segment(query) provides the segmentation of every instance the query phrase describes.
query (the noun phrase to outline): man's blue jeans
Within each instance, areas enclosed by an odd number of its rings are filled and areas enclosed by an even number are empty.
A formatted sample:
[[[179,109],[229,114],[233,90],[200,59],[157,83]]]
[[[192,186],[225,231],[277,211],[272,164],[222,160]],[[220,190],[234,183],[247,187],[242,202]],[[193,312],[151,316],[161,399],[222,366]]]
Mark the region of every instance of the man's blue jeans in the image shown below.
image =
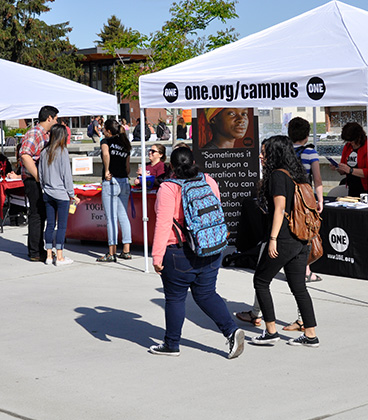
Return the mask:
[[[166,326],[165,343],[170,349],[175,349],[179,348],[182,327],[185,317],[185,302],[188,290],[190,287],[194,299],[197,304],[216,324],[225,337],[229,337],[238,327],[233,320],[223,300],[216,292],[216,283],[218,272],[222,258],[222,254],[206,257],[198,257],[184,244],[184,248],[178,248],[177,245],[171,245],[167,247],[163,262],[164,268],[161,275],[164,287],[165,299],[165,312]]]
[[[55,248],[59,250],[64,249],[65,235],[67,227],[67,223],[70,201],[68,200],[59,200],[52,197],[44,193],[43,195],[43,199],[45,203],[46,209],[47,224],[45,232],[45,237],[46,249],[52,249],[53,245],[53,235],[56,223],[56,217],[57,219],[57,230],[55,242],[56,242]]]
[[[107,221],[108,245],[118,245],[118,219],[122,232],[122,243],[127,244],[132,242],[131,235],[131,227],[128,215],[128,204],[130,192],[130,186],[128,178],[113,178],[109,181],[102,181],[102,201]]]

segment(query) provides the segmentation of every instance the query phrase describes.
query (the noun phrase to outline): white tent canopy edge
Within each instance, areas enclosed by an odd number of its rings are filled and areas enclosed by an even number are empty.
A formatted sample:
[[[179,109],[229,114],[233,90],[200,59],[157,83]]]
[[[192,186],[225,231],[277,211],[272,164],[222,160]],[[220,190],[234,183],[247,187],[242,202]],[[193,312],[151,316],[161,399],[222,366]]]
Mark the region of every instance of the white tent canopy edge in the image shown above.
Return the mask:
[[[0,60],[0,68],[2,80],[2,85],[0,99],[0,120],[28,118],[37,118],[39,110],[43,105],[51,105],[58,108],[60,116],[101,115],[105,114],[110,115],[117,115],[117,101],[114,95],[108,94],[79,83],[72,81],[49,72],[1,59]]]

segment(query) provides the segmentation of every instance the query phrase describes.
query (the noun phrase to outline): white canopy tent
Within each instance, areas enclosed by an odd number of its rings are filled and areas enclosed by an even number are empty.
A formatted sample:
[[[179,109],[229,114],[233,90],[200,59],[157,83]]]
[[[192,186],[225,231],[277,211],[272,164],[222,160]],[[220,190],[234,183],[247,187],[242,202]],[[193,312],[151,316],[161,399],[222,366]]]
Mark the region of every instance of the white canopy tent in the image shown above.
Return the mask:
[[[351,105],[368,104],[368,57],[367,40],[368,12],[337,1],[332,1],[324,5],[287,21],[200,56],[153,74],[142,76],[140,80],[140,102],[142,108],[170,106],[184,108],[223,107],[249,107],[316,106]]]
[[[36,118],[41,107],[45,105],[52,105],[59,109],[59,115],[64,116],[95,115],[105,114],[110,115],[117,115],[117,104],[116,97],[56,75],[39,69],[0,59],[1,90],[0,95],[0,121],[8,119]]]
[[[282,23],[200,56],[158,72],[140,77],[139,92],[142,121],[144,117],[144,108],[176,107],[181,108],[229,107],[336,106],[347,105],[368,105],[368,34],[366,30],[368,26],[368,12],[337,1],[332,1],[324,5]],[[145,242],[146,271],[148,271],[147,220],[146,202],[143,198],[143,211]],[[142,168],[145,175],[145,158],[142,152]],[[143,177],[143,195],[145,199],[146,185]],[[143,129],[140,137],[144,139]]]

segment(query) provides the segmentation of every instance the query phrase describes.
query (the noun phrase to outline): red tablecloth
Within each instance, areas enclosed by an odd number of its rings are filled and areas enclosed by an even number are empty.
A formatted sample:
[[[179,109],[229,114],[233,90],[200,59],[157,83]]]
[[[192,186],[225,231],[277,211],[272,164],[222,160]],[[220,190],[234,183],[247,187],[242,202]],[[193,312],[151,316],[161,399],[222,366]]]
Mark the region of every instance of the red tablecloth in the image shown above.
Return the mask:
[[[77,239],[82,240],[107,241],[107,231],[106,218],[101,199],[101,190],[87,190],[75,189],[75,192],[81,200],[74,214],[69,214],[66,234],[66,238]],[[131,223],[132,237],[133,244],[143,245],[142,197],[142,193],[133,189],[132,194],[135,212],[135,218],[132,212],[132,206],[130,201],[128,208],[128,216]],[[156,191],[148,191],[147,198],[148,234],[148,244],[152,245],[156,217],[154,209],[156,198]],[[121,240],[121,234],[119,225],[119,243]]]
[[[3,216],[3,207],[5,200],[6,196],[5,191],[8,189],[14,189],[19,188],[23,189],[23,193],[24,191],[24,185],[22,180],[19,180],[9,181],[4,180],[0,182],[0,217],[2,220]]]

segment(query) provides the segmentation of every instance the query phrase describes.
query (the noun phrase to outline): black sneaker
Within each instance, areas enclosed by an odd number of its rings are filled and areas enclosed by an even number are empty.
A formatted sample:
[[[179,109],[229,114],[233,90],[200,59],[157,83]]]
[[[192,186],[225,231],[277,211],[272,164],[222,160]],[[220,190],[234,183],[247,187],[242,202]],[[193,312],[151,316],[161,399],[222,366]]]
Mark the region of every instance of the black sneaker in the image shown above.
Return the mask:
[[[117,262],[116,255],[111,255],[108,253],[103,256],[96,259],[97,262]]]
[[[262,335],[255,337],[252,338],[252,342],[255,344],[260,345],[273,345],[278,341],[280,340],[279,334],[277,332],[273,334],[271,334],[265,329],[262,334]]]
[[[319,341],[318,337],[308,338],[310,337],[305,336],[305,334],[302,334],[301,336],[295,339],[290,339],[288,342],[289,345],[296,346],[319,347]]]
[[[179,356],[180,354],[180,350],[178,349],[172,349],[168,348],[165,344],[161,344],[159,345],[154,345],[150,347],[149,351],[153,354],[171,356]]]
[[[244,349],[244,337],[245,335],[243,330],[239,329],[236,329],[231,335],[228,339],[227,344],[229,344],[229,350],[228,359],[231,359],[237,357],[242,354],[242,353]]]

